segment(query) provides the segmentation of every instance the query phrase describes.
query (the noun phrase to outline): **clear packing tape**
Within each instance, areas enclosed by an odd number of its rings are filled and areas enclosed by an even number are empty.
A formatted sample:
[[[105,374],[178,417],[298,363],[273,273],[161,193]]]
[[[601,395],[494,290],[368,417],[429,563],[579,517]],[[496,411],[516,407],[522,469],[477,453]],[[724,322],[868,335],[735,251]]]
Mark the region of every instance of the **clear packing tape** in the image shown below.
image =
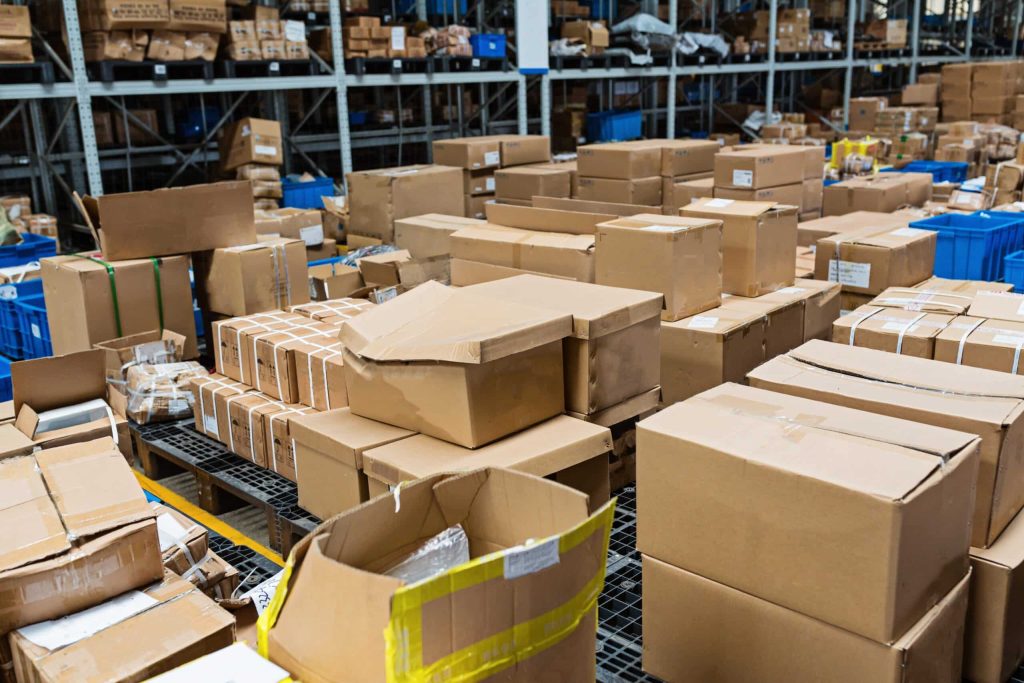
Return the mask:
[[[190,383],[193,378],[209,375],[206,369],[194,360],[185,362],[153,365],[147,364],[134,365],[128,368],[125,388],[127,396],[127,412],[130,417],[141,424],[185,418],[193,413],[194,395],[190,388]]]

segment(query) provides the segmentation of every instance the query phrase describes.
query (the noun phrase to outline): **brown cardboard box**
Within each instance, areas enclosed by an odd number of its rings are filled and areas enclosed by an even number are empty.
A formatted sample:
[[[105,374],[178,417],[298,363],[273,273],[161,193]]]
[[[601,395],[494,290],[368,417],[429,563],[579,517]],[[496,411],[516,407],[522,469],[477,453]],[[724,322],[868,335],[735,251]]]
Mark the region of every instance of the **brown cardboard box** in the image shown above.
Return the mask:
[[[796,244],[797,207],[765,202],[745,202],[734,199],[698,199],[680,210],[681,216],[708,218],[723,221],[723,291],[742,296],[758,296],[792,284],[794,279],[792,260]]]
[[[1022,365],[1019,361],[1018,347],[1024,346],[1024,322],[1016,321],[987,319],[969,316],[961,316],[952,321],[936,340],[934,356],[936,360],[1016,374],[1022,374]]]
[[[204,558],[209,550],[209,536],[206,528],[198,524],[178,511],[152,501],[150,505],[156,516],[160,545],[164,567],[178,576],[185,574]]]
[[[82,196],[80,207],[106,259],[112,261],[168,255],[250,244],[256,241],[251,188],[249,181],[235,181],[156,190],[104,195],[98,198]]]
[[[815,247],[819,239],[835,235],[844,235],[848,233],[855,233],[867,227],[899,229],[908,226],[911,218],[901,215],[868,211],[856,211],[840,216],[827,216],[810,221],[800,222],[797,227],[799,246]]]
[[[227,126],[220,143],[226,147],[223,166],[226,171],[230,171],[246,164],[254,163],[270,165],[279,165],[283,163],[283,144],[280,123],[276,121],[248,117]]]
[[[578,148],[577,170],[581,177],[600,178],[627,180],[635,178],[646,178],[660,175],[662,160],[662,146],[660,141],[638,141],[632,142],[608,143],[589,145]]]
[[[833,326],[832,340],[837,343],[874,349],[927,359],[934,358],[937,336],[955,319],[952,315],[869,305],[864,305],[836,320]]]
[[[253,392],[237,396],[223,397],[223,406],[228,417],[229,428],[225,444],[231,452],[261,467],[269,468],[268,445],[264,424],[266,418],[284,409],[284,404],[258,392]]]
[[[353,413],[471,447],[480,446],[564,411],[562,339],[571,333],[571,316],[537,308],[504,302],[466,290],[450,289],[436,283],[428,282],[343,324],[341,329],[347,389]],[[393,391],[402,391],[403,401],[398,404],[386,398]],[[449,397],[444,403],[435,400],[440,394]]]
[[[325,520],[359,505],[369,499],[366,475],[363,470],[363,454],[366,450],[413,436],[413,432],[354,415],[345,407],[321,413],[296,417],[291,422],[291,436],[294,441],[299,501],[300,506],[317,517]]]
[[[146,0],[139,2],[131,0],[90,0],[78,3],[80,26],[82,32],[158,28],[166,28],[170,18],[168,0]],[[24,11],[24,20],[27,28],[28,12]],[[24,37],[30,37],[31,31],[26,28]],[[6,35],[2,29],[0,35]]]
[[[452,285],[456,287],[463,287],[488,282],[499,279],[524,275],[540,275],[545,277],[557,279],[574,280],[574,278],[554,275],[547,273],[541,273],[520,268],[516,268],[460,259],[452,257],[451,262]]]
[[[87,671],[100,672],[110,681],[144,680],[230,645],[235,637],[235,618],[188,582],[168,572],[161,582],[109,602],[108,612],[97,615],[89,612],[73,614],[55,622],[47,622],[17,631],[10,636],[15,668],[19,680],[45,680],[57,683],[70,683],[88,680]],[[115,606],[129,602],[129,598],[144,600],[149,606],[141,610]],[[33,639],[52,639],[53,647],[35,643]],[[124,648],[125,641],[134,642],[131,648]]]
[[[451,254],[450,238],[451,234],[464,227],[480,226],[486,223],[482,220],[457,216],[448,216],[440,214],[426,214],[397,220],[394,222],[395,244],[398,248],[407,250],[412,258],[419,259]]]
[[[335,263],[308,266],[311,299],[315,301],[324,301],[341,297],[347,297],[357,294],[362,295],[367,289],[358,268]],[[349,248],[354,249],[350,242]]]
[[[311,407],[292,403],[283,405],[282,409],[267,415],[263,422],[264,440],[267,445],[267,468],[292,482],[297,482],[297,465],[295,443],[291,436],[291,427],[293,420],[303,416],[315,414],[320,412]]]
[[[802,149],[788,146],[776,145],[749,149],[740,147],[718,153],[715,158],[715,169],[714,184],[716,189],[721,188],[754,189],[799,183],[803,181],[805,156]]]
[[[939,102],[939,97],[940,87],[938,83],[918,83],[914,84],[909,84],[904,86],[901,93],[901,106],[916,105],[936,106]]]
[[[578,609],[563,603],[593,584],[599,591],[607,553],[607,510],[587,519],[587,497],[575,490],[522,473],[486,468],[448,477],[438,476],[401,486],[401,508],[396,508],[393,495],[382,497],[335,517],[296,547],[296,566],[291,575],[285,601],[269,632],[269,658],[304,680],[382,680],[385,676],[385,638],[381,633],[393,622],[404,623],[406,616],[393,594],[406,583],[381,571],[451,525],[460,524],[468,535],[471,558],[491,553],[482,564],[489,578],[469,589],[443,589],[454,610],[423,611],[422,646],[440,659],[485,637],[475,617],[490,614],[487,633],[505,633],[554,609],[568,620],[555,627],[563,637],[537,653],[531,638],[517,639],[503,675],[522,680],[556,679],[568,683],[581,683],[595,677],[595,611],[589,606]],[[532,573],[519,573],[514,557],[528,539],[560,539],[553,542],[565,545],[568,530],[573,529],[574,552],[558,552],[558,561],[542,560],[531,565]],[[436,576],[423,587],[454,585],[452,577],[461,566]],[[315,628],[326,640],[309,639],[309,628]],[[405,658],[404,645],[393,656]],[[437,675],[448,677],[451,671],[441,668]],[[446,642],[442,643],[433,637],[443,633]],[[346,619],[332,617],[343,609]],[[358,552],[352,540],[360,536]]]
[[[663,320],[677,320],[720,306],[722,298],[722,222],[718,220],[640,214],[603,223],[598,226],[596,250],[596,280],[598,284],[657,292],[665,296],[661,316]]]
[[[212,321],[213,346],[211,351],[214,355],[216,371],[250,386],[256,384],[256,379],[250,369],[252,364],[250,347],[254,337],[258,339],[260,335],[268,334],[278,329],[292,327],[309,322],[309,319],[298,314],[279,311],[272,311],[264,313]]]
[[[666,178],[713,172],[715,155],[722,149],[717,142],[706,140],[667,140],[663,141],[661,168],[660,175]]]
[[[801,213],[804,209],[803,204],[804,192],[807,181],[800,182],[802,183],[757,189],[714,188],[713,193],[715,198],[747,201],[770,202],[800,207]]]
[[[32,48],[32,42],[28,39],[16,39],[0,38],[0,62],[5,63],[30,63],[34,62],[34,58]]]
[[[168,0],[170,20],[165,27],[169,30],[197,32],[207,32],[219,34],[226,32],[227,24],[227,9],[225,0]]]
[[[798,246],[796,250],[796,270],[795,275],[797,279],[809,279],[814,277],[814,253],[813,248]]]
[[[610,37],[608,29],[602,23],[594,21],[568,21],[562,24],[561,33],[562,38],[579,40],[590,48],[607,48],[610,44]]]
[[[548,167],[518,166],[496,171],[494,175],[495,196],[500,199],[511,199],[532,200],[532,196],[547,196],[569,198],[571,193],[570,171],[566,169],[562,170]]]
[[[972,117],[972,102],[969,96],[959,98],[953,99],[943,99],[942,106],[942,111],[943,121],[958,121]]]
[[[151,60],[168,62],[175,61],[181,61],[185,59],[186,43],[186,34],[180,31],[154,30],[151,35],[146,53],[146,57]]]
[[[324,238],[321,243],[315,246],[306,245],[306,258],[307,262],[311,262],[331,258],[338,256],[338,250],[336,240],[329,238]]]
[[[43,260],[42,264],[43,292],[49,314],[48,318],[54,354],[64,354],[90,348],[96,343],[123,336],[160,329],[162,317],[164,327],[186,336],[183,359],[193,359],[198,355],[191,289],[189,278],[189,259],[184,256],[164,257],[156,260],[142,259],[112,262],[113,275],[109,274],[104,263],[74,256],[60,256]]]
[[[972,296],[945,291],[929,291],[922,289],[912,288],[890,287],[870,301],[870,305],[918,311],[926,311],[932,313],[945,313],[955,315],[965,314],[973,299]]]
[[[668,178],[662,178],[662,213],[666,215],[678,215],[680,209],[698,198],[713,198],[714,186],[713,178],[708,177],[694,180],[683,180]]]
[[[459,138],[433,141],[432,145],[434,162],[441,165],[473,170],[488,168],[497,168],[501,166],[501,142],[497,136],[480,136],[482,137]]]
[[[876,97],[865,97],[861,98],[851,98],[849,104],[849,129],[856,131],[868,131],[874,128],[875,117],[878,111],[884,110],[887,106],[887,102],[886,98]]]
[[[968,552],[980,440],[974,435],[734,384],[721,385],[637,423],[637,471],[639,496],[637,549],[644,554],[783,607],[881,643],[897,641],[969,574]]]
[[[494,200],[494,195],[464,195],[464,215],[469,218],[482,219],[486,216],[486,205]]]
[[[145,56],[146,50],[144,46],[137,46],[132,39],[133,31],[96,31],[82,34],[83,53],[87,62],[95,62],[109,60],[141,61]],[[105,114],[108,118],[108,126],[111,125],[109,121],[110,112],[95,112]],[[112,136],[106,144],[112,144]]]
[[[615,218],[615,214],[596,212],[597,205],[604,205],[599,202],[586,202],[584,206],[576,206],[584,202],[562,198],[545,198],[537,197],[538,201],[545,199],[555,202],[567,203],[571,207],[553,209],[497,203],[488,204],[486,213],[489,225],[516,228],[546,232],[556,232],[589,235],[595,234],[598,223]],[[596,205],[593,210],[588,205]]]
[[[242,337],[249,366],[255,389],[287,403],[299,402],[301,396],[298,386],[299,374],[297,356],[300,352],[306,353],[322,348],[336,350],[337,326],[329,323],[321,323],[302,317],[302,319],[262,332],[243,333]]]
[[[501,167],[529,164],[542,164],[550,161],[551,157],[549,137],[541,135],[499,135],[501,158]]]
[[[397,285],[401,283],[399,275],[399,266],[412,261],[408,251],[402,250],[398,250],[364,257],[357,262],[359,268],[365,282],[369,285],[384,286],[384,287]]]
[[[845,291],[867,294],[877,294],[889,287],[909,287],[932,276],[937,237],[935,232],[910,227],[890,228],[867,227],[862,229],[822,238],[817,241],[815,275],[817,279],[839,282]]]
[[[550,479],[588,495],[590,511],[595,511],[609,500],[608,454],[612,447],[611,432],[606,428],[567,416],[560,415],[489,445],[472,450],[420,434],[367,450],[362,455],[371,499],[404,481],[415,480],[445,472],[457,472],[476,467],[491,467],[507,469]]]
[[[260,237],[283,238],[302,240],[307,247],[313,247],[324,243],[324,230],[321,212],[317,210],[289,208],[281,208],[273,210],[256,210],[255,215],[255,230]]]
[[[228,22],[227,39],[229,43],[258,41],[256,33],[255,24],[253,20],[233,20]]]
[[[874,642],[845,630],[644,555],[643,560],[644,596],[642,617],[645,626],[643,670],[666,680],[685,681],[737,681],[749,674],[749,661],[759,661],[756,680],[760,683],[790,683],[794,681],[829,681],[833,683],[960,683],[963,648],[964,620],[968,598],[968,577],[961,581],[899,639],[890,644]],[[729,656],[741,650],[747,657]]]
[[[0,460],[0,478],[4,491],[3,526],[5,530],[0,547],[0,590],[7,595],[17,595],[19,599],[6,601],[0,609],[0,630],[7,631],[88,608],[119,594],[159,579],[164,574],[154,515],[130,469],[108,436],[104,438],[40,451],[31,456]],[[63,589],[70,584],[77,588],[72,591]]]
[[[93,348],[103,350],[105,360],[105,377],[111,384],[123,384],[126,370],[130,365],[141,364],[152,364],[176,363],[181,362],[186,338],[178,333],[166,329],[162,332],[154,330],[96,343]]]
[[[676,322],[663,322],[661,333],[661,369],[662,405],[669,405],[688,398],[725,382],[742,382],[747,373],[765,361],[767,318],[764,312],[736,306],[731,296],[724,300],[722,306]]]
[[[514,228],[488,223],[480,226],[463,228],[450,235],[452,258],[461,260],[568,278],[584,282],[593,282],[595,275],[595,239],[593,235],[556,233]]]
[[[932,179],[929,174],[907,173],[878,174],[872,178],[846,180],[826,187],[823,192],[823,212],[825,216],[842,215],[859,210],[890,213],[906,205],[921,206],[931,198]]]
[[[752,386],[795,395],[931,425],[967,431],[981,436],[979,476],[972,528],[972,546],[983,547],[992,545],[1024,504],[1024,492],[1015,484],[1024,465],[1017,454],[1018,433],[1024,426],[1024,380],[1006,374],[974,368],[941,365],[936,361],[823,342],[812,342],[754,370],[748,377]]]
[[[830,339],[832,331],[832,324],[840,315],[840,286],[836,283],[811,279],[800,279],[792,286],[786,287],[750,300],[756,303],[785,307],[795,305],[802,312],[795,326],[799,343],[803,343],[812,339]],[[772,313],[768,313],[768,320],[770,328],[775,322]],[[767,336],[773,337],[770,329]]]
[[[297,383],[298,403],[321,410],[327,410],[348,406],[348,397],[345,383],[342,356],[343,346],[328,335],[298,341],[289,347],[294,360],[294,373]],[[365,307],[356,307],[355,299],[342,299],[343,302],[352,302],[351,315],[329,319],[328,324],[337,325],[352,315],[359,313],[374,305],[364,300]]]
[[[496,188],[495,173],[494,169],[489,168],[477,171],[463,170],[463,190],[466,195],[494,194]]]
[[[195,421],[195,430],[218,441],[225,442],[229,439],[230,421],[226,410],[220,410],[220,404],[224,399],[253,392],[250,386],[219,374],[211,374],[204,377],[192,377],[191,387],[194,397],[193,406]]]
[[[461,171],[455,167],[418,165],[412,166],[349,173],[348,177],[351,217],[348,229],[351,233],[375,237],[387,243],[394,243],[393,222],[398,219],[429,213],[436,213],[459,216],[464,212]]]
[[[210,62],[216,59],[220,42],[220,35],[209,32],[189,32],[186,37],[184,57],[187,60],[199,59]]]
[[[373,307],[373,303],[364,299],[344,298],[319,302],[312,302],[300,305],[292,306],[289,311],[320,322],[338,325],[340,330],[340,323]]]
[[[661,192],[662,180],[658,175],[644,178],[624,179],[592,178],[580,175],[578,179],[578,195],[580,199],[591,201],[606,201],[617,203],[642,205],[650,207],[660,206],[662,202]]]
[[[202,309],[229,316],[242,316],[284,308],[310,301],[304,241],[285,238],[272,238],[255,244],[218,249],[194,255],[195,278]]]
[[[598,214],[607,215],[613,217],[631,216],[636,214],[650,211],[654,207],[608,202],[584,200],[573,198],[567,199],[563,198],[543,197],[533,197],[533,208],[540,209],[556,210],[565,212]]]
[[[586,415],[593,414],[651,390],[659,384],[658,356],[661,302],[660,294],[617,287],[608,287],[530,275],[524,275],[471,286],[472,290],[498,299],[573,315],[573,332],[563,343],[565,402],[567,410]]]

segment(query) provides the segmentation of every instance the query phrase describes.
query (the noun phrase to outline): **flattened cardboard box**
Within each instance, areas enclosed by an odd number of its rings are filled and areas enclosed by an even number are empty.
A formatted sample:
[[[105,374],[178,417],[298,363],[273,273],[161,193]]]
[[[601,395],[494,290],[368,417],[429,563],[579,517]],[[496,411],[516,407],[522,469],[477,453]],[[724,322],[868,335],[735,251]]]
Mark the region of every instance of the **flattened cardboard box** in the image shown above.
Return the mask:
[[[451,254],[450,235],[463,227],[480,226],[486,221],[459,216],[448,216],[441,214],[425,214],[395,221],[395,244],[398,248],[407,250],[412,258],[419,259]]]
[[[350,233],[377,238],[386,243],[394,243],[394,220],[429,213],[464,216],[461,170],[448,166],[415,165],[411,166],[355,172],[348,174],[350,210],[350,219],[347,229]]]
[[[480,226],[464,228],[450,235],[453,258],[569,278],[584,282],[594,282],[594,259],[595,241],[593,235],[544,232],[488,224]]]
[[[1024,430],[1024,379],[1003,373],[941,364],[935,361],[891,354],[887,352],[813,341],[752,371],[748,376],[752,386],[927,424],[978,434],[981,438],[979,473],[971,542],[975,547],[985,547],[993,543],[1024,505],[1024,492],[1017,484],[1024,471],[1024,456],[1019,446]]]
[[[523,275],[473,286],[471,290],[506,301],[543,308],[573,316],[573,332],[563,343],[563,361],[565,376],[566,409],[584,414],[595,413],[658,386],[660,373],[658,360],[661,296],[650,292],[566,281],[531,275]]]
[[[934,356],[936,360],[979,368],[1004,372],[1016,375],[1024,373],[1024,365],[1021,361],[1021,350],[1024,346],[1024,323],[1001,320],[986,319],[969,316],[958,316],[936,338]]]
[[[887,645],[869,639],[644,555],[643,560],[644,593],[643,622],[650,635],[644,635],[643,670],[666,680],[724,683],[746,679],[755,665],[757,683],[791,683],[795,681],[827,681],[834,683],[961,683],[965,613],[967,609],[969,578],[965,577],[898,640]],[[734,656],[741,651],[745,657]]]
[[[963,580],[969,570],[967,555],[981,441],[974,435],[733,384],[725,384],[660,412],[638,424],[637,471],[639,496],[637,548],[644,554],[770,602],[885,644],[896,641]]]
[[[495,299],[463,289],[452,289],[430,281],[342,324],[340,336],[350,407],[355,414],[440,438],[471,448],[483,445],[564,411],[562,340],[572,332],[572,316]],[[395,390],[404,398],[401,402],[394,402]],[[436,401],[439,395],[447,396],[444,402]]]
[[[200,299],[204,304],[201,308],[228,316],[245,316],[309,302],[309,292],[305,243],[299,240],[284,238],[273,238],[248,245],[219,249],[195,255],[193,261]]]
[[[892,228],[867,227],[860,230],[847,232],[820,239],[817,241],[815,275],[817,279],[839,282],[845,291],[866,294],[877,294],[889,287],[910,287],[930,277],[933,272],[937,234],[931,231],[908,227]]]
[[[885,351],[892,353],[931,360],[935,355],[937,337],[956,319],[952,315],[878,306],[869,303],[837,319],[833,324],[832,341],[841,344]]]

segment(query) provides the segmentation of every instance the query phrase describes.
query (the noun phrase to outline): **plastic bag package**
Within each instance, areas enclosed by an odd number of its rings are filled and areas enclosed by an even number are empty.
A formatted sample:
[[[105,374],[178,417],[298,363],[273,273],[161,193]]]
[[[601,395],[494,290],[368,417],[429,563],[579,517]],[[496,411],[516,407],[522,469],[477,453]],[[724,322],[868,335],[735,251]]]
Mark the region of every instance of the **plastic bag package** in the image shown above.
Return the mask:
[[[402,580],[409,584],[415,583],[443,573],[470,560],[469,541],[461,525],[457,524],[448,528],[426,541],[422,546],[396,565],[383,573],[389,576]]]
[[[194,397],[189,387],[192,378],[209,375],[208,371],[201,365],[193,360],[179,363],[154,364],[142,364],[129,367],[127,372],[126,389],[128,399],[127,416],[140,424],[181,419],[192,416]]]

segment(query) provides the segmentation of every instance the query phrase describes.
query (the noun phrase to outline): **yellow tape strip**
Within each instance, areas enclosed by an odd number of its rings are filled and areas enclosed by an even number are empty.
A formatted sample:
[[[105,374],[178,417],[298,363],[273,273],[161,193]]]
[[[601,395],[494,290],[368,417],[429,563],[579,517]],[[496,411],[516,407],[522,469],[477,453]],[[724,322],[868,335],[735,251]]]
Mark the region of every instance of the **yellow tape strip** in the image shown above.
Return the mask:
[[[234,544],[248,547],[268,559],[279,565],[284,564],[281,556],[263,545],[245,535],[236,529],[196,506],[178,494],[150,479],[139,472],[134,472],[143,488],[159,498],[173,508],[193,519],[201,525],[230,540]]]

